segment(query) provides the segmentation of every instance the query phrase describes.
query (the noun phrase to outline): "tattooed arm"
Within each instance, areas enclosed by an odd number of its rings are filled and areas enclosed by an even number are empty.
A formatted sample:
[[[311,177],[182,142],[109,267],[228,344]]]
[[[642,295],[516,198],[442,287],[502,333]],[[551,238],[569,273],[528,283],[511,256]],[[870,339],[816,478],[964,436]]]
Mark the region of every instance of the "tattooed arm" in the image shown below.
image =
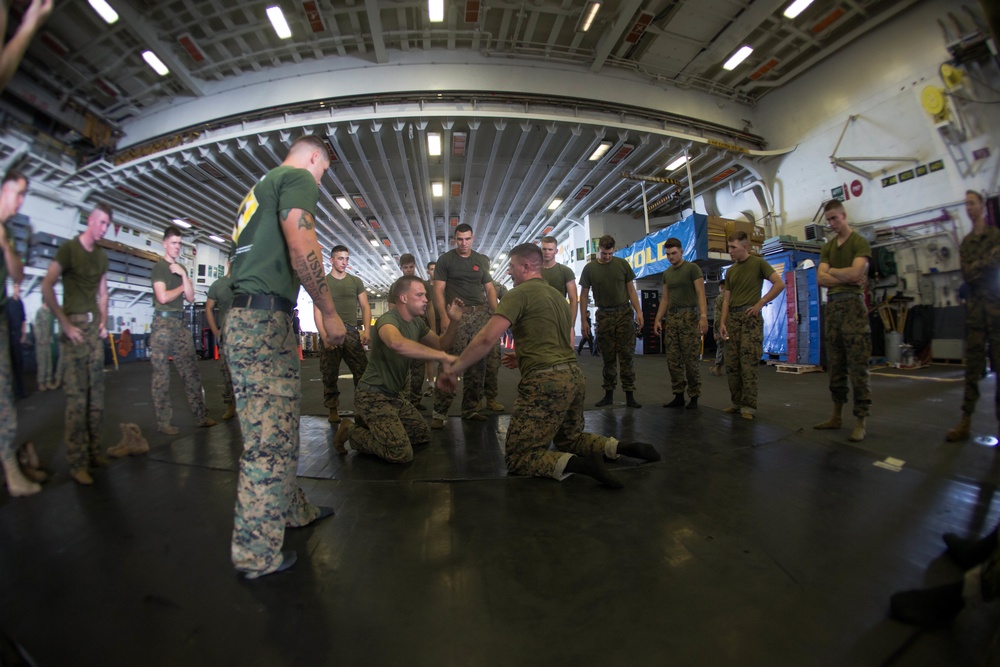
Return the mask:
[[[329,345],[339,345],[344,341],[346,334],[344,323],[336,312],[325,278],[321,249],[316,236],[314,218],[310,212],[300,209],[294,208],[280,212],[282,231],[288,245],[293,268],[299,277],[302,285],[313,300],[315,306],[322,314],[322,319],[326,335],[325,342]]]

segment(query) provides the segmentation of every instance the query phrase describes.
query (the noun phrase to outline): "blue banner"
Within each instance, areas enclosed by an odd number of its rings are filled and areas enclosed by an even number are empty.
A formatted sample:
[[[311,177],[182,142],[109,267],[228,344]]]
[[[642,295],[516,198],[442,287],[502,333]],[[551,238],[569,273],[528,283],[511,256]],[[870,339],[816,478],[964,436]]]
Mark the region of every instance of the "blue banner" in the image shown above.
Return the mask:
[[[680,239],[684,252],[684,259],[690,261],[706,259],[708,247],[707,216],[702,214],[692,214],[685,219],[649,235],[629,246],[616,252],[615,256],[625,259],[632,268],[638,278],[659,274],[666,270],[670,265],[666,257],[663,244],[669,238],[674,237]]]

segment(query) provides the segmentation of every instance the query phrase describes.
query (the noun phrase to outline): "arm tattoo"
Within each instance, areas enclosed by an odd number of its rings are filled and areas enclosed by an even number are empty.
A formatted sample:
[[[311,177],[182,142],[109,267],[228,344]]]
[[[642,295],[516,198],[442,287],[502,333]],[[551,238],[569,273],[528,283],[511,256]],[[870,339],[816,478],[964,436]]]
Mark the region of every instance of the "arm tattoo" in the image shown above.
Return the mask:
[[[301,281],[302,285],[310,296],[314,301],[320,299],[324,293],[328,291],[328,287],[324,276],[322,260],[314,249],[305,257],[299,259],[296,263],[295,269]]]
[[[303,212],[299,219],[298,224],[298,228],[301,229],[313,230],[315,227],[315,221],[312,214],[307,211],[303,211]]]

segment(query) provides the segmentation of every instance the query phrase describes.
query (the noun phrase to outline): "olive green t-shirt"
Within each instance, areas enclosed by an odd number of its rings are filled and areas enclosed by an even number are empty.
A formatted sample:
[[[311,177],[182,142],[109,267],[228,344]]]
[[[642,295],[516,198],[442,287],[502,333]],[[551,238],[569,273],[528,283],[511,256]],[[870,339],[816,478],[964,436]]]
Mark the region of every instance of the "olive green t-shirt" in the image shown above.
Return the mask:
[[[486,304],[485,285],[491,282],[492,278],[489,271],[489,258],[482,254],[472,251],[469,257],[461,257],[455,249],[441,255],[437,261],[434,277],[435,281],[446,281],[445,298],[445,305],[451,303],[454,298],[461,298],[466,307]]]
[[[749,255],[747,259],[742,262],[735,263],[728,268],[725,275],[725,289],[730,292],[730,308],[754,305],[761,297],[763,281],[776,272],[761,256]]]
[[[671,266],[662,273],[662,283],[667,287],[668,308],[687,308],[699,306],[698,297],[694,285],[695,281],[704,277],[702,270],[698,265],[688,261],[683,261],[679,266]]]
[[[326,275],[326,281],[337,312],[341,319],[348,325],[356,326],[358,318],[358,296],[365,291],[363,281],[356,276],[347,273],[343,279],[335,279],[331,273]]]
[[[593,288],[594,302],[599,309],[624,305],[629,303],[627,284],[633,281],[636,277],[630,265],[623,259],[619,257],[612,257],[611,261],[606,264],[602,264],[596,260],[588,263],[581,272],[580,285],[583,289]]]
[[[221,328],[223,324],[234,297],[232,289],[232,280],[230,276],[224,276],[215,280],[208,290],[207,298],[215,301],[218,307],[219,313],[217,324]]]
[[[821,253],[820,263],[826,263],[832,268],[842,269],[851,267],[855,259],[859,257],[866,257],[871,258],[871,250],[869,242],[862,235],[852,231],[852,233],[844,243],[838,247],[836,237],[827,242],[822,248]],[[860,285],[840,284],[830,288],[828,294],[843,293],[851,293],[862,294],[862,289]]]
[[[558,291],[563,294],[564,298],[568,297],[567,283],[575,282],[575,274],[571,268],[560,263],[556,263],[553,267],[549,268],[543,267],[541,271],[542,277],[547,283]]]
[[[522,376],[536,370],[576,360],[575,354],[569,343],[571,320],[569,306],[564,297],[542,279],[536,278],[524,282],[510,290],[499,303],[496,313],[511,322],[511,329],[515,342],[515,351]]]
[[[102,276],[106,273],[109,263],[106,253],[101,247],[96,246],[89,253],[82,245],[78,236],[60,245],[55,258],[61,267],[63,287],[63,309],[66,314],[82,314],[90,312],[100,316],[97,300],[97,293],[100,286]]]
[[[395,308],[387,311],[376,320],[374,327],[375,331],[371,338],[371,348],[366,369],[360,381],[381,387],[392,393],[400,394],[407,385],[408,374],[411,363],[411,359],[393,351],[385,345],[378,333],[381,327],[388,324],[394,326],[406,338],[412,341],[421,341],[430,331],[425,318],[416,318],[411,322],[406,322]]]
[[[182,277],[170,271],[170,265],[165,259],[161,259],[154,266],[151,276],[151,283],[155,285],[156,282],[164,283],[166,290],[169,291],[181,286],[183,283]],[[162,305],[155,297],[155,293],[153,300],[155,311],[179,312],[183,310],[184,296],[181,292],[176,298]]]
[[[295,208],[301,209],[315,215],[319,191],[313,176],[306,170],[283,165],[273,169],[251,189],[241,204],[233,234],[236,250],[231,266],[234,294],[263,294],[283,297],[293,302],[297,300],[300,282],[292,266],[288,247],[281,226],[280,212]]]

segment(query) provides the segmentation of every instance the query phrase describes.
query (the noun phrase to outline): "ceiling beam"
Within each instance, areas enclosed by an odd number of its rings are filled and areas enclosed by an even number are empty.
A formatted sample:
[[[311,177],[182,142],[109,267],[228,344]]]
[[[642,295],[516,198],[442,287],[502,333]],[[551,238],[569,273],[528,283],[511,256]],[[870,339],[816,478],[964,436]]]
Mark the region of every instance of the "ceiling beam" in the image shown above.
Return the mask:
[[[192,94],[198,97],[204,96],[205,92],[201,83],[193,77],[188,69],[174,54],[174,50],[172,46],[160,40],[157,30],[146,22],[144,18],[125,2],[115,2],[115,9],[125,24],[140,37],[142,41],[151,48],[171,72]]]

